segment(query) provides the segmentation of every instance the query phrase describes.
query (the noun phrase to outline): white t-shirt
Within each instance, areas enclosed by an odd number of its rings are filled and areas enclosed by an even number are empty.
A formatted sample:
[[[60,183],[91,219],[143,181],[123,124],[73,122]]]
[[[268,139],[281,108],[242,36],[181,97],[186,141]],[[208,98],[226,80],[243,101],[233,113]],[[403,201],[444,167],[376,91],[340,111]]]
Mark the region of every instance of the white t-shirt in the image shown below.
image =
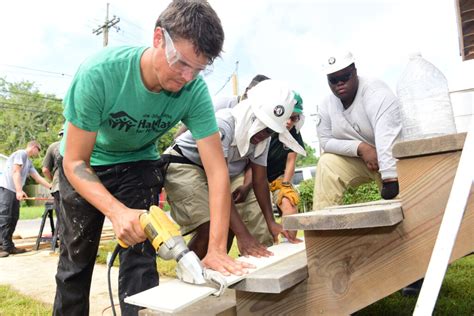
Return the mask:
[[[22,186],[24,185],[28,176],[29,175],[38,174],[27,154],[26,150],[18,150],[8,157],[6,162],[4,171],[2,175],[0,175],[0,186],[13,192],[17,192],[13,180],[13,165],[21,165],[21,176]]]
[[[401,130],[401,122],[398,99],[386,84],[379,80],[371,80],[359,76],[359,87],[352,105],[345,110],[339,98],[332,94],[325,98],[318,108],[317,132],[323,151],[353,157],[357,157],[357,148],[361,142],[365,142],[376,147],[380,172],[382,179],[397,178],[396,165],[396,160],[392,155],[392,146],[398,137]]]

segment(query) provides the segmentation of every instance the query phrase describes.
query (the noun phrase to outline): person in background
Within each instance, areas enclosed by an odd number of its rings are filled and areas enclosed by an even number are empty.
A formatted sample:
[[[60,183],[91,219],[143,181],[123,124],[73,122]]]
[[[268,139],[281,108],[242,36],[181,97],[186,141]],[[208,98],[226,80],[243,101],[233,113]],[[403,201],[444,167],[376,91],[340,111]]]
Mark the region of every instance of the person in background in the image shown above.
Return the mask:
[[[26,149],[16,151],[7,158],[4,172],[0,176],[0,257],[6,257],[12,254],[17,254],[24,253],[26,249],[16,248],[12,239],[19,217],[20,201],[29,196],[22,190],[28,176],[30,176],[39,184],[49,189],[52,185],[42,178],[34,167],[30,158],[38,155],[41,150],[41,146],[37,141],[33,140],[27,143]]]
[[[397,139],[401,130],[401,123],[398,99],[386,84],[380,80],[367,78],[358,76],[357,70],[353,56],[349,51],[338,55],[334,55],[328,58],[324,67],[329,87],[332,93],[323,100],[318,109],[317,120],[317,130],[321,148],[324,152],[319,159],[317,166],[313,199],[313,210],[319,210],[328,206],[341,204],[345,190],[350,187],[355,187],[375,180],[381,191],[382,199],[392,199],[396,197],[399,191],[396,167],[396,161],[392,154],[392,146]]]
[[[280,139],[285,134],[273,134],[271,138],[269,151],[267,161],[267,177],[273,197],[273,203],[279,207],[283,215],[288,215],[296,213],[299,200],[299,194],[293,186],[291,182],[293,177],[296,163],[297,154],[281,142]],[[250,168],[246,168],[245,173],[231,179],[231,189],[233,193],[233,200],[236,205],[238,211],[245,223],[253,221],[256,214],[260,214],[260,208],[252,188],[252,174]],[[303,101],[301,97],[298,93],[294,92],[294,95],[296,103],[292,114],[286,123],[286,127],[290,132],[291,137],[295,139],[302,148],[304,148],[304,143],[299,132],[304,122],[304,117],[302,113],[302,107]],[[217,113],[220,109],[232,108],[241,101],[247,98],[248,91],[260,82],[269,79],[266,75],[258,74],[252,80],[241,97],[236,96],[220,98],[214,101],[214,106]],[[268,245],[272,245],[272,240],[265,235],[260,235],[255,232],[254,235],[259,237],[259,241],[263,244]],[[289,234],[293,240],[296,236],[296,231],[290,231]]]
[[[299,194],[292,182],[295,170],[297,157],[298,154],[283,144],[280,138],[273,135],[271,140],[269,153],[267,163],[267,170],[268,180],[273,197],[273,203],[280,209],[283,216],[298,213]],[[285,124],[292,138],[296,140],[300,146],[304,148],[304,143],[300,131],[304,123],[303,106],[303,101],[300,95],[295,92],[295,97],[296,103],[292,114]],[[296,231],[291,233],[296,234]]]
[[[59,181],[59,175],[58,171],[59,163],[61,156],[59,151],[60,141],[56,141],[49,145],[42,163],[42,171],[46,179],[52,182],[51,183],[52,187],[50,192],[54,199],[54,208],[58,214],[60,207]],[[58,137],[62,139],[63,133],[63,128],[58,133]]]
[[[211,224],[208,250],[202,261],[203,265],[225,274],[243,274],[250,265],[234,260],[226,254],[226,246],[230,213],[230,188],[227,168],[223,153],[211,99],[207,86],[200,73],[208,68],[222,51],[224,35],[220,19],[206,0],[173,0],[159,16],[155,25],[152,47],[112,47],[104,49],[88,59],[80,66],[64,100],[65,132],[61,145],[62,159],[59,170],[59,184],[61,201],[60,226],[61,246],[56,281],[57,287],[53,315],[87,315],[89,311],[89,296],[92,276],[105,216],[111,221],[116,237],[130,247],[120,250],[119,296],[122,315],[137,315],[139,307],[124,303],[125,297],[157,286],[159,280],[156,262],[156,251],[147,239],[138,217],[151,206],[159,203],[159,193],[163,184],[164,170],[155,142],[180,121],[188,126],[197,143],[209,185]]]
[[[260,208],[259,213],[250,221],[244,223],[237,211],[233,207],[230,226],[237,239],[237,244],[242,255],[265,256],[271,255],[257,239],[255,232],[259,235],[270,235],[270,243],[277,242],[279,234],[282,234],[292,242],[297,242],[274,221],[271,205],[266,172],[266,164],[270,138],[271,134],[288,132],[285,128],[286,122],[292,113],[295,102],[293,92],[280,83],[271,80],[267,80],[259,84],[249,91],[249,97],[231,109],[224,109],[216,112],[224,154],[229,164],[229,172],[231,178],[241,174],[249,163],[252,170],[252,177],[253,189]],[[165,186],[173,218],[180,226],[183,234],[194,233],[188,245],[198,256],[202,256],[206,251],[209,232],[209,208],[205,170],[202,169],[201,155],[189,130],[177,138],[176,143],[165,152],[171,156]],[[296,142],[289,137],[285,144],[296,150],[304,151]],[[228,249],[231,245],[233,235],[229,234]]]
[[[317,167],[313,200],[313,209],[318,210],[328,206],[341,204],[344,191],[349,187],[356,187],[361,184],[374,181],[378,184],[382,198],[387,199],[393,199],[399,194],[399,188],[396,167],[396,161],[392,154],[392,146],[399,136],[401,129],[401,118],[398,99],[385,83],[380,80],[367,78],[358,76],[353,56],[349,51],[342,54],[329,57],[325,65],[325,70],[329,86],[332,92],[320,105],[318,113],[317,130],[321,146],[324,151],[320,158]],[[422,278],[402,289],[402,295],[413,296],[418,294],[423,282]]]

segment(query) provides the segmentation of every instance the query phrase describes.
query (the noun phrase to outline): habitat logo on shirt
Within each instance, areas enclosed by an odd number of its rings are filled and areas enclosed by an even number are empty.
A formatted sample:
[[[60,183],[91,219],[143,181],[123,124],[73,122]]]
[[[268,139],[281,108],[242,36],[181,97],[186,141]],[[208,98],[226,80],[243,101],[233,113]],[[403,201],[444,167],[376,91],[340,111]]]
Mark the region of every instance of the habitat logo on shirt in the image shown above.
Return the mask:
[[[163,130],[167,130],[171,128],[171,121],[172,117],[167,114],[161,116],[157,114],[144,114],[142,119],[138,120],[134,118],[128,114],[124,111],[120,111],[115,113],[111,113],[109,117],[109,125],[112,129],[116,129],[117,131],[130,132],[134,131],[138,134],[142,133],[153,132],[158,133]]]

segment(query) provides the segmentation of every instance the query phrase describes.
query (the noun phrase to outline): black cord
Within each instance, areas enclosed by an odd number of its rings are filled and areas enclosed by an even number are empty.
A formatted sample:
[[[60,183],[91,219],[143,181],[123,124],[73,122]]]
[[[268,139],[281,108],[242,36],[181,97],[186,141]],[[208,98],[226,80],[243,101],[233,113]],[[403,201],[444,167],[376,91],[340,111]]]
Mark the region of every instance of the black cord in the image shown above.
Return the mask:
[[[116,257],[122,247],[118,244],[117,244],[107,264],[108,266],[107,277],[108,275],[108,283],[109,297],[110,299],[113,316],[116,316],[115,306],[114,304],[112,291],[111,280],[111,276],[110,278],[111,272],[111,267],[112,267]]]

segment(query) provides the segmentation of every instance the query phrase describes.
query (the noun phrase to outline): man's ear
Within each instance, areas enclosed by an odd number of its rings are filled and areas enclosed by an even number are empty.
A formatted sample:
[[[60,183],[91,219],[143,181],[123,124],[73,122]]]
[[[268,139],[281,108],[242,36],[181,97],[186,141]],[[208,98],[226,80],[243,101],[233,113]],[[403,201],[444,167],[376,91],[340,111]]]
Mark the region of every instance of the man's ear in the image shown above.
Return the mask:
[[[161,27],[156,27],[154,31],[153,42],[153,46],[156,48],[158,48],[161,44],[162,46],[163,34]]]

